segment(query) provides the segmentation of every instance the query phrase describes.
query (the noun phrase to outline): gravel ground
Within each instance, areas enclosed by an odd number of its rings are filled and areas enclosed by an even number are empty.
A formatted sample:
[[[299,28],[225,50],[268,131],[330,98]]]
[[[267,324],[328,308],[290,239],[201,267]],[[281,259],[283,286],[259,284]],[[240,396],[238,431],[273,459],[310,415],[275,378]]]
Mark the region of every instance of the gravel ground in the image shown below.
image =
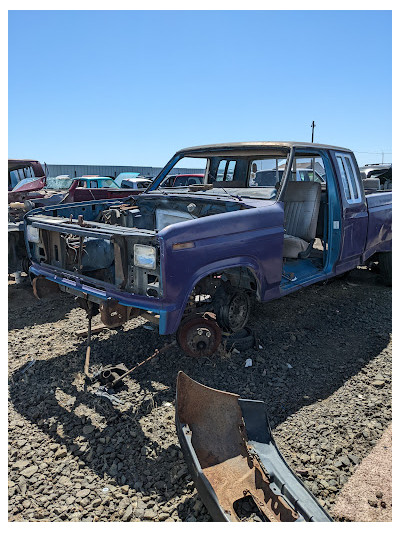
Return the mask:
[[[392,426],[388,426],[378,443],[371,452],[361,463],[354,474],[341,492],[332,510],[333,514],[342,521],[369,522],[392,522],[392,486],[391,482],[392,466]]]
[[[244,398],[267,401],[273,434],[284,457],[328,511],[332,509],[342,487],[391,422],[391,290],[379,283],[377,276],[361,267],[344,279],[313,286],[268,304],[257,304],[250,325],[256,333],[260,349],[228,354],[222,352],[209,359],[195,360],[185,356],[176,348],[146,364],[125,380],[117,396],[123,403],[115,404],[93,394],[97,386],[84,386],[83,371],[85,340],[74,334],[87,325],[84,311],[75,307],[74,298],[63,294],[41,301],[35,300],[29,285],[9,284],[9,521],[209,521],[210,517],[197,494],[178,445],[174,423],[175,380],[179,369],[206,385],[240,394]],[[141,318],[131,321],[118,330],[106,330],[93,337],[91,363],[94,370],[104,364],[124,362],[129,368],[163,345],[165,340]],[[36,361],[27,371],[22,371],[32,358]],[[252,358],[253,366],[245,368],[246,358]]]

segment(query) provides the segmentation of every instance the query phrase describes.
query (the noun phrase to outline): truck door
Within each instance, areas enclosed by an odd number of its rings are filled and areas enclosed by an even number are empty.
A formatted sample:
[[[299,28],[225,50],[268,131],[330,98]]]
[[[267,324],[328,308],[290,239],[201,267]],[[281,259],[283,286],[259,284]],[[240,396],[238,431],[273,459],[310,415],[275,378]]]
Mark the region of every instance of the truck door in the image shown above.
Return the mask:
[[[335,152],[334,160],[342,199],[342,244],[339,262],[348,267],[350,262],[350,264],[356,266],[360,263],[361,257],[364,251],[367,233],[368,223],[368,212],[364,192],[353,154],[349,152]]]

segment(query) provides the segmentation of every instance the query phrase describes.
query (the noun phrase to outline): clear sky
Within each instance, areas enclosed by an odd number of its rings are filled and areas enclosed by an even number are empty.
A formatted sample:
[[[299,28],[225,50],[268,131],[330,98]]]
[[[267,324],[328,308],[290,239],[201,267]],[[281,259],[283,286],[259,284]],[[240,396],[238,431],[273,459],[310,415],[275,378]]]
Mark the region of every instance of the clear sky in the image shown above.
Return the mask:
[[[221,142],[270,140],[310,141],[312,119],[316,122],[315,141],[353,148],[360,164],[381,161],[382,155],[362,152],[391,152],[392,106],[391,11],[74,11],[10,11],[9,16],[9,157],[38,159],[52,164],[94,164],[162,166],[176,150],[188,146]],[[391,154],[386,153],[384,162],[391,161]]]

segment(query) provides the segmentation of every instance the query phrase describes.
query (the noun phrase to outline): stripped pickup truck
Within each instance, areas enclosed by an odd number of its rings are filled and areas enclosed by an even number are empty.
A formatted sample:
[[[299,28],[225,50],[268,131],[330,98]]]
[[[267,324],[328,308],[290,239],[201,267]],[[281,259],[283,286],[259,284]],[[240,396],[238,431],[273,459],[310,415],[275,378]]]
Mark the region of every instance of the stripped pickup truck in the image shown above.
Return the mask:
[[[264,302],[283,296],[304,287],[342,274],[360,265],[375,263],[386,283],[391,284],[392,192],[365,193],[354,154],[348,149],[325,145],[294,142],[246,142],[203,146],[184,149],[175,154],[145,193],[131,200],[96,201],[35,209],[25,216],[25,239],[31,262],[30,275],[53,282],[63,290],[77,296],[85,308],[98,309],[105,324],[123,321],[143,313],[159,324],[159,334],[177,333],[178,344],[188,353],[195,356],[213,353],[221,340],[221,330],[237,332],[243,329],[249,317],[254,299]],[[176,165],[204,169],[204,183],[170,189],[164,185]],[[306,165],[310,169],[323,168],[324,181],[312,176],[306,181],[297,181],[296,165]],[[277,178],[275,186],[259,186],[254,177],[259,170],[275,170]]]

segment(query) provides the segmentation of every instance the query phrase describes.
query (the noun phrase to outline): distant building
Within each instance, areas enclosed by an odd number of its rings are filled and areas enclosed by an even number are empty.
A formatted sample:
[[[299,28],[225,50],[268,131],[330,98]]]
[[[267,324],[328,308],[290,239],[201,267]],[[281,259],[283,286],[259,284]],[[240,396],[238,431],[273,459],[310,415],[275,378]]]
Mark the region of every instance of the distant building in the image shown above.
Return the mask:
[[[87,175],[109,176],[114,178],[122,172],[138,172],[143,176],[155,178],[164,167],[125,166],[92,165],[72,165],[54,164],[43,164],[43,168],[46,165],[47,171],[47,176],[52,177],[63,175],[67,175],[72,178]],[[172,171],[176,174],[189,174],[204,173],[204,169],[186,168],[176,168]]]

